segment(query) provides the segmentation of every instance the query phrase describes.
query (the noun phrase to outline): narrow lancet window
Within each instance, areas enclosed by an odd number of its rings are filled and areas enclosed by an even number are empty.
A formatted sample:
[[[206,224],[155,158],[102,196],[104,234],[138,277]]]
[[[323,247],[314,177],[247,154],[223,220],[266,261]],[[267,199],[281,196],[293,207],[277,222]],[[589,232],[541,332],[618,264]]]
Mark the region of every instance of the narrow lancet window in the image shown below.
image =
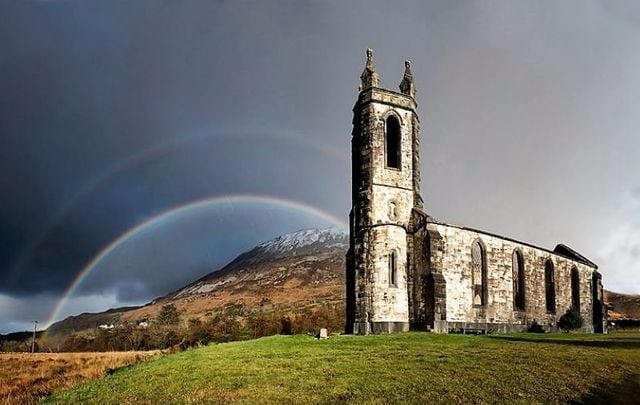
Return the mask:
[[[386,166],[390,168],[400,169],[401,153],[401,142],[400,125],[398,120],[395,116],[391,115],[386,120],[385,146],[386,156]]]
[[[580,312],[580,282],[578,269],[574,266],[571,271],[571,282],[572,302],[572,306],[576,311]]]
[[[487,274],[485,256],[483,248],[479,241],[475,241],[472,245],[471,253],[472,259],[472,272],[473,294],[473,306],[482,306],[486,304],[487,278]]]
[[[389,281],[391,286],[396,287],[397,285],[397,256],[395,251],[394,251],[389,254]]]
[[[522,254],[519,250],[514,250],[512,257],[513,275],[513,288],[514,308],[517,310],[525,310],[525,285],[524,262]]]
[[[555,313],[556,310],[555,295],[554,266],[552,261],[549,258],[545,263],[545,289],[546,305],[546,309],[548,313]]]

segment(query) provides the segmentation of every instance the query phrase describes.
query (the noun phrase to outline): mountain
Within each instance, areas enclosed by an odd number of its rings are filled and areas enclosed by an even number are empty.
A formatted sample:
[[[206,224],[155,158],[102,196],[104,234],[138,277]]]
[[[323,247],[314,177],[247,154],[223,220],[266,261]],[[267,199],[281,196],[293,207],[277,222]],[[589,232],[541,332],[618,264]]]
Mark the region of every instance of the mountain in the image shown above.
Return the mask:
[[[18,342],[25,341],[30,341],[33,336],[33,331],[23,331],[19,332],[14,332],[6,334],[0,334],[0,342],[7,342],[14,341]],[[43,333],[43,331],[36,331],[36,337],[40,337]]]
[[[121,319],[123,314],[129,311],[141,308],[140,306],[131,306],[129,307],[122,307],[109,309],[103,312],[95,313],[84,313],[77,315],[73,315],[51,325],[47,330],[47,334],[54,335],[66,334],[78,331],[97,328],[99,325],[112,324],[119,322]]]
[[[622,327],[633,326],[640,326],[640,295],[634,295],[617,293],[605,290],[604,295],[605,302],[607,306],[609,320],[618,326]]]
[[[51,335],[59,335],[97,327],[101,325],[130,321],[138,322],[156,317],[163,305],[173,303],[184,319],[202,317],[220,310],[232,308],[257,309],[265,311],[294,309],[323,304],[342,304],[344,297],[345,253],[348,247],[348,236],[346,232],[337,228],[303,230],[283,235],[259,245],[241,254],[219,270],[210,273],[192,283],[140,307],[120,308],[94,314],[87,313],[69,317],[50,326],[47,332]]]

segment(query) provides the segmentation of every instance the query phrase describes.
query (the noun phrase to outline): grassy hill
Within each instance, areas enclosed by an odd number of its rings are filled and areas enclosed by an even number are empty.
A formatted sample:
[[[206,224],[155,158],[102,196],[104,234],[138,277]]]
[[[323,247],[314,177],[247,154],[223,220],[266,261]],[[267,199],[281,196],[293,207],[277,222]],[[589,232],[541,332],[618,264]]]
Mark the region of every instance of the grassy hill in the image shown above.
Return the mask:
[[[640,393],[640,334],[592,335],[562,334],[528,334],[485,336],[440,335],[421,333],[407,333],[381,336],[333,336],[327,340],[319,341],[307,336],[276,336],[254,340],[209,346],[175,354],[116,371],[113,375],[92,382],[48,399],[52,403],[256,403],[323,403],[456,402],[544,403],[583,400],[604,391],[616,392],[624,398],[637,398]]]

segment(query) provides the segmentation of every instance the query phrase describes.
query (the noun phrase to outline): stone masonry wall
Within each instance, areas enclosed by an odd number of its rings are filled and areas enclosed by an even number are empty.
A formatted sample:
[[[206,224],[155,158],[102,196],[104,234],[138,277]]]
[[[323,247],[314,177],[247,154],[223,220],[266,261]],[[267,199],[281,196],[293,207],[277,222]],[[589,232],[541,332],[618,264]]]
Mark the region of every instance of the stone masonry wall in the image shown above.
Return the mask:
[[[515,330],[517,325],[526,325],[534,321],[549,329],[553,329],[561,316],[572,306],[571,269],[575,266],[579,271],[580,311],[584,321],[584,331],[593,331],[592,273],[595,269],[584,264],[542,249],[480,232],[444,224],[429,223],[428,228],[441,236],[444,242],[442,260],[442,272],[446,281],[446,319],[449,323],[480,324],[484,323],[513,325]],[[488,279],[488,301],[483,308],[474,307],[472,302],[471,245],[476,240],[480,240],[486,249],[486,260]],[[524,260],[525,278],[525,311],[514,310],[512,255],[515,248],[522,252]],[[548,314],[546,308],[545,279],[544,281],[546,259],[551,259],[554,266],[556,306],[556,313]]]
[[[372,302],[372,315],[370,320],[374,322],[408,322],[408,310],[406,264],[407,253],[406,242],[406,232],[402,227],[394,226],[384,226],[372,228],[372,253],[370,257],[373,265]],[[395,285],[391,284],[389,266],[389,254],[392,250],[397,253],[397,281]]]

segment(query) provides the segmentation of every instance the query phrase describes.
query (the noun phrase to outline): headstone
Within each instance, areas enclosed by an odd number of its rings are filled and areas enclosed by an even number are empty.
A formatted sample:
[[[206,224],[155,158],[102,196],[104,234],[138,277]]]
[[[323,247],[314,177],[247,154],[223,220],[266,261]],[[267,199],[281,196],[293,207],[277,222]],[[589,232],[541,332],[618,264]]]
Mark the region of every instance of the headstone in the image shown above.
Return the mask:
[[[328,337],[328,332],[326,328],[321,328],[320,331],[319,335],[319,339],[327,339]]]

